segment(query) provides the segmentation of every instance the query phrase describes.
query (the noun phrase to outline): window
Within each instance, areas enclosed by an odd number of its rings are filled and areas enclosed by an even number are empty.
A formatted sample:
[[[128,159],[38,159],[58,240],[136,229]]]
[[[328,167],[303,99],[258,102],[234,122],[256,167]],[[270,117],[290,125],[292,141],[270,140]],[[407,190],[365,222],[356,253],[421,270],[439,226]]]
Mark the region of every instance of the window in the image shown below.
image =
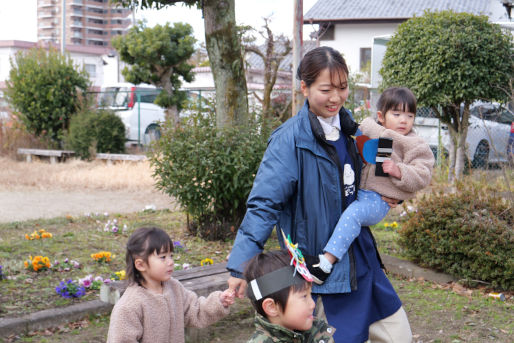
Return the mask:
[[[85,64],[84,67],[85,71],[88,73],[91,78],[95,78],[96,76],[96,65],[92,64]]]
[[[334,32],[334,25],[333,25],[330,23],[326,24],[324,24],[320,25],[320,27],[318,33],[320,37],[319,39],[323,41],[334,40],[335,33]]]
[[[360,70],[362,71],[368,68],[369,68],[371,61],[371,48],[360,48]]]

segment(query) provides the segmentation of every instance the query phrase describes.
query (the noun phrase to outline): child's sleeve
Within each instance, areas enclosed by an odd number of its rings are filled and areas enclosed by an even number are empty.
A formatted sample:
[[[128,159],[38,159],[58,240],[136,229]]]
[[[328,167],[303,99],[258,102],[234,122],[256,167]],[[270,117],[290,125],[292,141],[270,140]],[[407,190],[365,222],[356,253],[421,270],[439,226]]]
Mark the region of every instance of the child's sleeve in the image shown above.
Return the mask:
[[[109,328],[108,332],[107,343],[134,343],[139,342],[143,334],[143,330],[142,321],[140,317],[140,313],[134,309],[127,306],[122,306],[122,304],[118,302],[114,307],[111,314]]]
[[[229,307],[224,307],[221,302],[220,297],[221,292],[217,291],[213,292],[206,297],[200,296],[200,297],[194,292],[182,287],[182,291],[184,306],[184,322],[186,327],[195,327],[202,328],[210,325],[229,314],[230,310]]]
[[[367,136],[372,139],[381,137],[382,132],[386,129],[383,126],[378,124],[373,118],[369,117],[366,117],[359,126],[359,128],[361,131],[363,135]]]
[[[426,187],[430,184],[434,162],[435,162],[433,152],[423,139],[418,137],[418,139],[413,143],[408,144],[409,146],[405,148],[403,161],[396,163],[402,174],[401,179],[391,178],[392,183],[402,191],[411,192],[416,192]]]

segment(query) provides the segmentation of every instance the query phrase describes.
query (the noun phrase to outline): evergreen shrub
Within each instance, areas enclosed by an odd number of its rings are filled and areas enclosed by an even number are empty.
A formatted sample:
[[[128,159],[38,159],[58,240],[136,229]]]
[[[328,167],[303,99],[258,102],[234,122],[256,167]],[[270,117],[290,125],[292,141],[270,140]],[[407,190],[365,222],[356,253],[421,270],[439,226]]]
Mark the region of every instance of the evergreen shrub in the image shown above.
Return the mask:
[[[125,150],[125,127],[121,119],[112,112],[105,110],[86,110],[72,117],[70,124],[67,143],[70,149],[74,150],[77,156],[83,159],[89,159],[93,158],[95,153],[123,153]]]
[[[480,182],[468,180],[456,184],[456,192],[436,191],[421,198],[417,205],[417,210],[408,213],[408,219],[399,232],[401,245],[412,259],[419,264],[453,275],[471,284],[477,282],[487,282],[491,287],[509,290],[514,289],[514,259],[513,250],[514,244],[513,227],[514,217],[511,203],[498,194],[493,187],[484,180]]]
[[[205,239],[218,240],[234,237],[246,211],[246,201],[251,189],[259,165],[266,147],[269,130],[262,128],[259,123],[253,122],[247,125],[220,129],[216,128],[216,120],[213,111],[190,115],[178,128],[171,121],[166,121],[163,126],[161,139],[155,142],[150,149],[149,154],[158,188],[176,199],[193,220],[187,224],[191,233]]]

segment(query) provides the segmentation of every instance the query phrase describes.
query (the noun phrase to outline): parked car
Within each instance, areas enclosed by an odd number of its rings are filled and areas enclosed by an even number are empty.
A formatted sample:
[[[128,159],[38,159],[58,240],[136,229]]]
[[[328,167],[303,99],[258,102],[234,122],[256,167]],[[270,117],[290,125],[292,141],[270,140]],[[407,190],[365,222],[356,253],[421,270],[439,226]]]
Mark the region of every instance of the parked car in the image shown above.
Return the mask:
[[[508,143],[507,152],[508,158],[510,163],[514,163],[514,122],[511,123],[511,127],[510,134]]]
[[[162,90],[147,84],[134,85],[130,83],[117,83],[102,86],[98,102],[100,108],[106,108],[115,112],[122,120],[126,129],[126,138],[129,143],[147,144],[152,141],[160,138],[160,123],[164,121],[165,117],[164,109],[154,103],[157,96]]]
[[[512,149],[508,142],[514,119],[514,114],[505,107],[497,103],[483,102],[475,102],[470,107],[470,115],[468,131],[466,142],[467,147],[466,152],[466,157],[471,163],[472,167],[486,167],[491,163],[507,162],[509,157],[509,148]],[[440,141],[445,153],[449,150],[449,145],[450,139],[447,125],[441,123],[430,109],[424,108],[420,108],[416,116],[415,123],[415,128],[418,134],[428,142],[437,157],[438,146]]]

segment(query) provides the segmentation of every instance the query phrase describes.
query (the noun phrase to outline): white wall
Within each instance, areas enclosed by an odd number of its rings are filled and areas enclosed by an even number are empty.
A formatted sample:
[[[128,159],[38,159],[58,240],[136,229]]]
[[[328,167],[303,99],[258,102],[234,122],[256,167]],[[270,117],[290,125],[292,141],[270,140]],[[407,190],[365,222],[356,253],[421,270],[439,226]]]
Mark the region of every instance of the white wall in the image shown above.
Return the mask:
[[[352,74],[360,71],[360,48],[372,48],[373,41],[373,37],[394,33],[399,24],[384,23],[370,24],[361,24],[350,23],[348,24],[335,24],[334,40],[324,40],[320,41],[320,46],[329,46],[341,52],[343,55]]]

